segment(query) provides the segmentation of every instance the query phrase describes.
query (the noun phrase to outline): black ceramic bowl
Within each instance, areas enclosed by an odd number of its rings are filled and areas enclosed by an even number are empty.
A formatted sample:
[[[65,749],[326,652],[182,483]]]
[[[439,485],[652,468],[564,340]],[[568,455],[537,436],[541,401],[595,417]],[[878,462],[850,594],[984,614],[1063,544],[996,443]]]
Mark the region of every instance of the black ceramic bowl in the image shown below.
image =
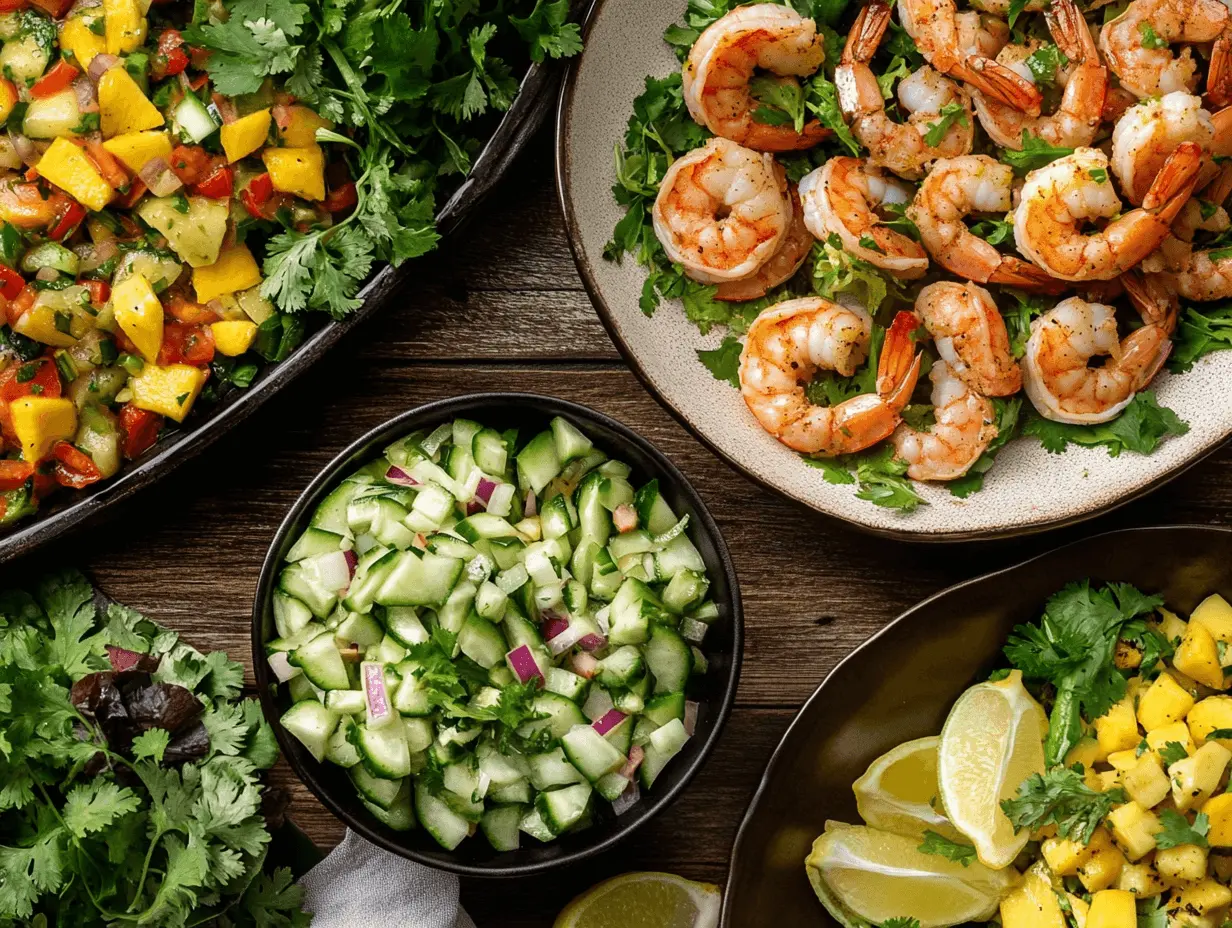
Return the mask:
[[[904,741],[939,733],[951,706],[962,692],[1005,661],[1001,650],[1014,625],[1038,620],[1046,600],[1070,581],[1127,582],[1146,592],[1161,594],[1168,606],[1186,615],[1211,592],[1232,598],[1232,529],[1204,526],[1173,526],[1124,530],[1089,537],[1020,564],[955,585],[914,606],[856,649],[829,674],[802,708],[775,751],[737,835],[723,905],[722,926],[732,928],[764,924],[772,914],[776,928],[839,928],[815,896],[805,875],[804,861],[827,819],[859,823],[851,785],[877,757]]]
[[[741,603],[736,575],[725,545],[705,505],[680,471],[656,448],[621,423],[588,408],[556,398],[523,393],[490,393],[467,395],[418,407],[381,425],[341,452],[302,493],[278,529],[262,567],[253,612],[253,660],[262,707],[292,768],[318,799],[350,828],[385,849],[427,865],[471,876],[513,877],[546,871],[598,854],[616,844],[670,804],[682,792],[710,754],[730,713],[739,675],[743,634]],[[399,833],[384,826],[365,810],[343,768],[316,761],[278,722],[290,704],[284,687],[280,689],[265,659],[265,641],[274,636],[271,599],[285,554],[304,529],[321,498],[343,478],[395,440],[419,428],[430,428],[461,415],[501,429],[517,426],[525,437],[546,428],[552,416],[565,416],[606,453],[631,465],[637,480],[657,479],[662,493],[676,512],[690,514],[689,534],[704,559],[711,582],[710,593],[720,612],[703,646],[711,667],[697,693],[700,709],[695,734],[636,806],[617,819],[609,814],[597,816],[594,826],[545,845],[527,837],[519,851],[494,852],[480,834],[466,840],[453,852],[445,851],[421,828]]]

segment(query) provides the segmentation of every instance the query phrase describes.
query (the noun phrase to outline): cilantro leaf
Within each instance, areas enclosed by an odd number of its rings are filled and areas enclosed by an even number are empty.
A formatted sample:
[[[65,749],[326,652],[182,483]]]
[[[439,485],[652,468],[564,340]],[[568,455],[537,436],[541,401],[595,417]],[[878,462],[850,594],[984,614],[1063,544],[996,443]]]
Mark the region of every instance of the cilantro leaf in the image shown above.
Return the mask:
[[[104,780],[96,779],[87,783],[75,786],[67,793],[61,813],[66,826],[75,837],[82,838],[91,833],[101,831],[119,818],[138,809],[141,803],[140,798],[130,789]]]
[[[510,16],[510,21],[521,36],[529,44],[531,60],[541,63],[546,57],[559,58],[575,55],[582,50],[580,30],[578,24],[567,22],[569,11],[569,0],[537,0],[534,9],[524,18]]]
[[[1182,814],[1170,808],[1160,811],[1159,819],[1164,828],[1155,835],[1156,846],[1160,849],[1167,849],[1183,845],[1195,845],[1202,848],[1209,848],[1208,835],[1210,826],[1208,815],[1199,812],[1192,823]]]
[[[1069,58],[1054,44],[1049,43],[1041,46],[1028,56],[1025,63],[1033,76],[1037,85],[1051,85],[1057,83],[1058,73],[1069,65]]]
[[[925,143],[931,147],[938,147],[953,124],[957,123],[964,128],[969,127],[970,123],[963,105],[957,102],[951,102],[943,105],[939,113],[940,118],[937,123],[929,123],[929,128],[924,137]]]
[[[1059,835],[1085,845],[1090,841],[1095,830],[1103,819],[1114,807],[1128,800],[1120,788],[1102,792],[1093,791],[1083,780],[1080,766],[1076,764],[1074,770],[1056,765],[1043,774],[1034,774],[1021,784],[1017,796],[1001,802],[1001,808],[1017,830],[1035,830],[1049,824],[1055,824]]]
[[[135,760],[149,759],[157,763],[162,761],[164,753],[170,741],[170,734],[165,729],[153,728],[143,733],[133,741],[132,752]]]
[[[307,5],[286,0],[238,0],[230,5],[227,21],[191,26],[183,32],[185,40],[210,51],[207,67],[215,90],[229,96],[256,93],[266,77],[292,72],[305,46],[294,42],[301,34],[308,11]]]
[[[901,55],[894,55],[889,64],[876,79],[884,99],[888,101],[894,97],[894,88],[898,81],[909,76],[912,72],[905,57]]]
[[[926,503],[915,491],[911,480],[905,476],[908,465],[894,456],[893,445],[885,445],[859,455],[855,473],[860,486],[855,496],[883,507],[897,510],[906,514]]]
[[[260,873],[245,892],[241,902],[241,907],[259,928],[308,928],[312,916],[300,910],[303,900],[303,888],[294,882],[294,878],[289,868],[279,868],[272,873]]]
[[[924,842],[917,848],[921,852],[927,854],[940,855],[953,862],[959,863],[964,867],[968,867],[972,861],[976,859],[976,850],[972,845],[953,841],[932,830],[925,830],[924,835]]]
[[[1140,36],[1140,44],[1142,48],[1153,50],[1163,49],[1168,47],[1168,41],[1157,34],[1150,22],[1144,21],[1138,24],[1138,28]]]
[[[1013,239],[1013,225],[1010,221],[991,219],[985,219],[971,225],[971,232],[994,245],[998,245]]]
[[[920,922],[915,917],[896,917],[885,920],[879,928],[920,928]]]
[[[843,464],[839,459],[831,458],[820,458],[801,455],[802,459],[808,466],[822,470],[825,482],[838,485],[855,484],[856,478],[848,467]]]
[[[1028,173],[1044,166],[1059,158],[1067,156],[1074,152],[1074,148],[1052,146],[1035,136],[1031,135],[1029,131],[1024,129],[1022,135],[1022,148],[1018,151],[1007,149],[1002,150],[1000,160],[1013,168],[1015,175],[1024,176]]]
[[[859,144],[852,134],[843,117],[838,102],[837,86],[820,71],[807,82],[806,99],[806,106],[818,119],[821,123],[832,131],[835,139],[853,156],[859,156],[861,148]]]
[[[1160,757],[1166,767],[1189,756],[1188,750],[1180,742],[1170,741],[1165,744],[1159,751]]]
[[[767,75],[756,75],[749,81],[750,94],[763,105],[753,112],[753,120],[771,124],[792,124],[797,133],[803,130],[805,119],[805,91],[794,78],[783,78]]]
[[[1207,354],[1232,348],[1232,302],[1202,307],[1187,306],[1180,319],[1173,337],[1174,347],[1168,362],[1169,369],[1175,373],[1182,373],[1190,370],[1196,361]]]
[[[717,348],[696,351],[698,357],[716,379],[725,381],[739,389],[739,362],[743,346],[736,337],[728,335]]]
[[[1184,435],[1190,427],[1170,409],[1158,405],[1153,391],[1147,390],[1138,393],[1117,418],[1098,425],[1074,425],[1046,419],[1034,412],[1030,413],[1022,433],[1036,437],[1047,451],[1061,454],[1071,443],[1089,447],[1102,446],[1110,456],[1116,457],[1126,450],[1141,454],[1151,454],[1166,437]]]

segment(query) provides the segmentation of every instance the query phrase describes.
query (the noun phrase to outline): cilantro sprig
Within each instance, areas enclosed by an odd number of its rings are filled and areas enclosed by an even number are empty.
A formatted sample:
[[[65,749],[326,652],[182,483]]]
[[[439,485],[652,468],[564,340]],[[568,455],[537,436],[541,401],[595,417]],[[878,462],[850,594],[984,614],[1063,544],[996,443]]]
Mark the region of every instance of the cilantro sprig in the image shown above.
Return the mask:
[[[1124,791],[1118,788],[1103,792],[1094,791],[1084,782],[1080,764],[1073,768],[1053,767],[1043,774],[1033,774],[1020,786],[1018,795],[1001,803],[1002,810],[1017,830],[1035,830],[1049,824],[1055,824],[1058,834],[1085,845],[1090,841],[1096,827],[1114,807],[1127,801]]]

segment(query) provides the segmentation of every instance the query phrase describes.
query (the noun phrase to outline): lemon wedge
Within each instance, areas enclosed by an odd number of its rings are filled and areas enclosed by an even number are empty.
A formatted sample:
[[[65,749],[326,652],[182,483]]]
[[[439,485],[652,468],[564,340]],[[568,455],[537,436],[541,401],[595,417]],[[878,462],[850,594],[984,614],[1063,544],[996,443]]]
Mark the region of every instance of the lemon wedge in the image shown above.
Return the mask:
[[[694,882],[671,874],[656,872],[634,872],[618,876],[598,884],[575,899],[563,910],[554,923],[553,928],[714,928],[718,925],[721,905],[721,890],[713,884]]]
[[[905,742],[877,758],[853,785],[858,811],[864,822],[872,827],[908,836],[922,836],[924,831],[931,830],[952,840],[962,840],[961,835],[941,811],[937,772],[938,735]]]

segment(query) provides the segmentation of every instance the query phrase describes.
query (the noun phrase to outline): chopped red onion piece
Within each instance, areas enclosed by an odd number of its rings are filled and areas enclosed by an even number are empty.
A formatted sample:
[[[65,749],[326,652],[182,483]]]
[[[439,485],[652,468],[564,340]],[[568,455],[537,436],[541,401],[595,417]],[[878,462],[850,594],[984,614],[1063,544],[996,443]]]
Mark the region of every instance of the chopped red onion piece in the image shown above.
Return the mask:
[[[614,729],[626,718],[625,714],[614,708],[605,713],[600,719],[593,722],[592,726],[597,733],[601,735],[605,735]]]
[[[695,731],[699,710],[699,703],[695,701],[686,701],[684,713],[683,724],[687,734],[692,737]]]
[[[476,490],[476,495],[481,499],[485,506],[490,502],[492,494],[498,485],[497,483],[492,481],[485,477],[480,477]]]
[[[98,112],[98,98],[95,84],[85,77],[79,77],[72,83],[80,113]]]
[[[178,190],[183,186],[179,178],[174,174],[165,158],[157,157],[146,162],[138,173],[141,180],[145,183],[152,195],[159,197],[168,196]]]
[[[99,53],[94,56],[87,71],[87,75],[90,81],[97,84],[105,73],[112,68],[121,64],[121,59],[117,56],[105,53]]]
[[[537,515],[537,500],[533,491],[528,490],[524,506],[524,516],[528,518]]]
[[[468,516],[485,511],[483,503],[477,500],[472,500],[466,503],[466,512]]]
[[[619,772],[623,776],[631,779],[638,768],[644,759],[644,749],[639,745],[634,745],[630,749],[626,763]]]
[[[582,623],[568,625],[566,630],[560,633],[547,642],[548,649],[554,657],[562,654],[580,642],[584,638],[588,636]]]
[[[570,667],[573,672],[587,679],[592,679],[597,670],[598,662],[591,654],[583,652],[573,654],[570,660]]]
[[[612,804],[612,808],[615,815],[619,816],[623,814],[640,801],[640,792],[637,784],[631,781],[629,786]]]
[[[302,673],[301,669],[290,665],[286,652],[276,652],[268,657],[268,663],[271,670],[280,683],[285,683]]]
[[[419,481],[398,466],[390,466],[385,475],[385,480],[396,485],[412,487],[420,485]]]
[[[220,316],[225,316],[226,308],[222,303],[220,299],[215,298],[205,304],[206,309]]]
[[[607,639],[592,632],[580,637],[577,642],[584,651],[595,651],[604,648],[607,644]]]
[[[568,618],[551,611],[545,609],[542,613],[541,631],[545,640],[549,641],[566,631],[569,627],[569,623]]]
[[[544,677],[529,646],[524,644],[506,654],[508,664],[520,681],[524,683],[536,678],[542,683]]]
[[[613,522],[614,526],[619,533],[624,534],[637,528],[638,524],[638,515],[636,510],[630,505],[626,503],[618,506],[612,513]]]
[[[361,663],[361,679],[363,686],[367,711],[367,725],[374,726],[386,724],[395,719],[390,704],[385,679],[384,665],[380,662],[370,661]]]
[[[348,588],[352,577],[352,570],[345,552],[337,551],[318,555],[310,559],[312,567],[316,572],[324,588],[333,591],[341,591]]]
[[[349,571],[350,576],[353,578],[355,573],[358,561],[358,557],[354,550],[347,550],[343,552]]]
[[[59,279],[60,275],[60,271],[53,267],[45,266],[39,268],[35,275],[37,280],[44,281],[50,281]]]

